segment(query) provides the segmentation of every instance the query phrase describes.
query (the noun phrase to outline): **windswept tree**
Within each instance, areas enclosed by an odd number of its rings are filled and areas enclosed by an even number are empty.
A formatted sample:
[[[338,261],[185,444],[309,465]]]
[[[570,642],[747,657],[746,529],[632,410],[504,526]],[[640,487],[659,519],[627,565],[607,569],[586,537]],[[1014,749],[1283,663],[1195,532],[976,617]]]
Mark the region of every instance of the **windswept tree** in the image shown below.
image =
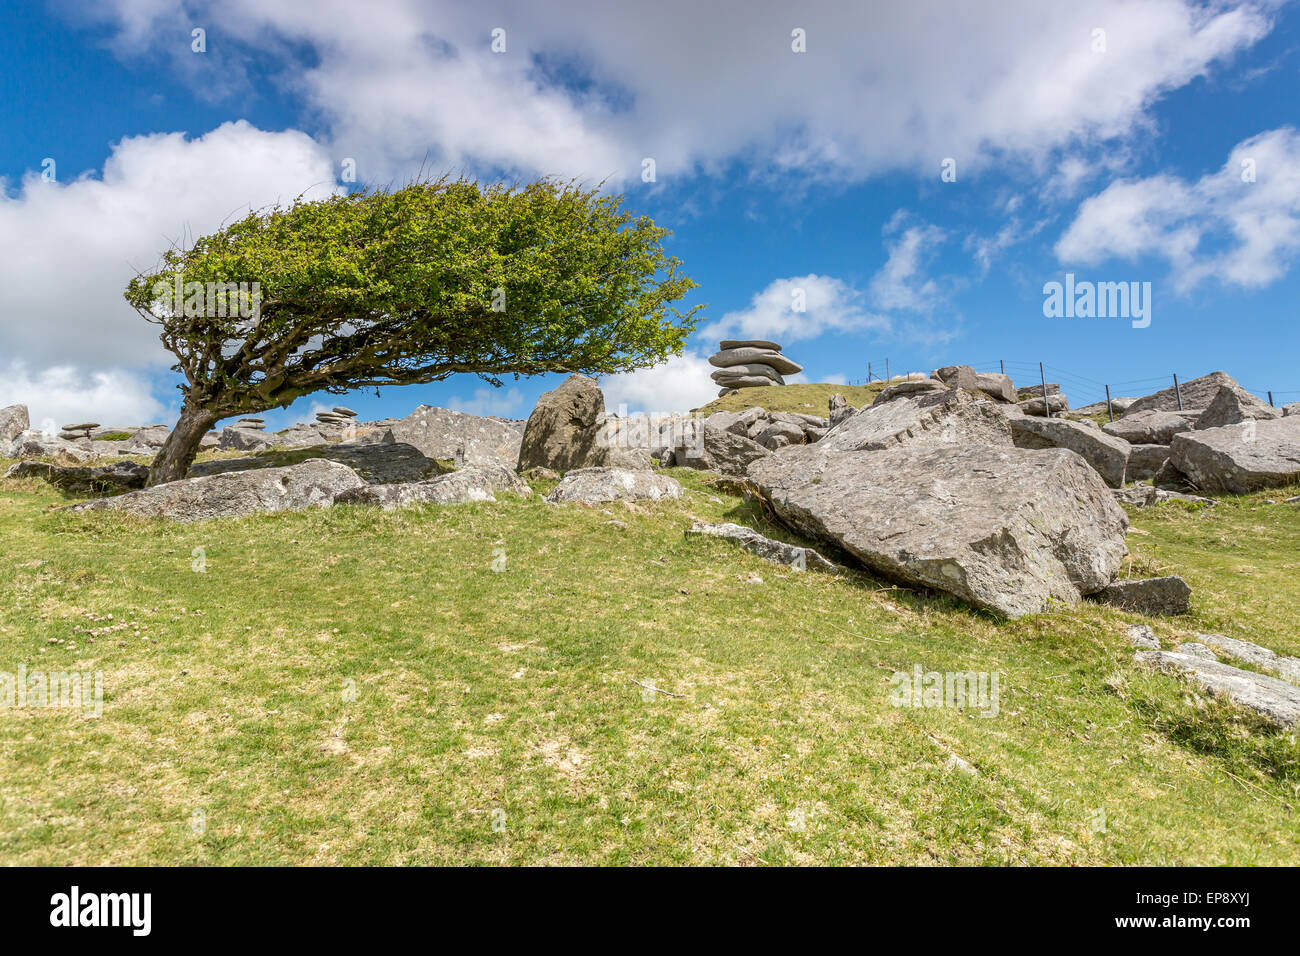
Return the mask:
[[[151,466],[151,485],[185,477],[205,433],[220,419],[287,406],[305,394],[436,381],[456,373],[471,373],[499,387],[502,377],[558,372],[611,373],[653,365],[682,350],[700,305],[683,313],[672,306],[696,286],[660,245],[668,230],[622,210],[622,197],[546,180],[519,187],[443,179],[391,190],[369,191],[255,212],[185,249],[166,251],[157,269],[133,278],[124,295],[143,317],[161,326],[161,341],[176,357],[184,399],[179,421]]]

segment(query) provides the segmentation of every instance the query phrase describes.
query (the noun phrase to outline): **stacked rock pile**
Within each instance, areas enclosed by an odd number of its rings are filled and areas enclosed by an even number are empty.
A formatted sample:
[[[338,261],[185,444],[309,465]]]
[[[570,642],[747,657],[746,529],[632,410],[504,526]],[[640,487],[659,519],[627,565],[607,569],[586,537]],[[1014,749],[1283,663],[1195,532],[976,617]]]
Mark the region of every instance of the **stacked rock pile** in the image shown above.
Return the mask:
[[[316,416],[317,422],[322,425],[340,427],[354,424],[357,417],[357,412],[348,408],[339,406],[328,412],[319,412]]]
[[[241,419],[237,422],[235,427],[264,431],[266,426],[263,418],[249,417]]]
[[[59,438],[68,441],[72,441],[91,440],[91,434],[93,430],[100,427],[99,423],[90,422],[70,425],[63,425],[59,434]]]
[[[720,351],[710,357],[709,362],[719,369],[710,376],[722,387],[719,395],[725,395],[735,389],[785,384],[782,375],[802,372],[802,367],[781,353],[781,346],[773,342],[764,340],[723,340],[720,344]]]

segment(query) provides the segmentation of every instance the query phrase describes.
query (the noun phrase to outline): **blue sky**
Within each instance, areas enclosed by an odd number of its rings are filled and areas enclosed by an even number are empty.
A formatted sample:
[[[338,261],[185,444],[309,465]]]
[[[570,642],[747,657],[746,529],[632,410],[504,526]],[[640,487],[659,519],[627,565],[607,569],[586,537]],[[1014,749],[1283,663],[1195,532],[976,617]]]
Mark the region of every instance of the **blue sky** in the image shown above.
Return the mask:
[[[27,402],[36,421],[94,418],[110,425],[169,419],[178,399],[157,335],[119,297],[126,280],[175,239],[210,231],[233,212],[313,191],[356,188],[339,180],[344,159],[354,159],[361,183],[402,181],[427,165],[489,177],[562,176],[601,181],[675,233],[669,241],[709,308],[686,354],[659,368],[603,380],[609,404],[658,412],[694,406],[715,394],[706,359],[721,337],[776,337],[812,381],[859,381],[888,362],[895,373],[960,362],[994,370],[1002,359],[1019,384],[1036,380],[1040,360],[1077,405],[1100,398],[1104,382],[1135,395],[1219,368],[1279,402],[1300,400],[1297,255],[1300,251],[1300,15],[1294,5],[1263,2],[910,3],[906,4],[675,3],[644,5],[279,2],[177,3],[116,0],[87,13],[80,4],[1,4],[0,93],[6,106],[0,209],[0,404]],[[556,377],[508,381],[502,390],[467,377],[339,399],[320,394],[267,417],[277,427],[342,401],[369,418],[404,414],[420,402],[523,418]],[[1151,324],[1136,329],[1128,317],[1045,318],[1043,286],[1069,273],[1084,281],[1151,283]],[[644,158],[655,159],[655,182],[642,181]],[[505,30],[505,51],[492,50],[493,29]],[[791,309],[795,289],[807,299],[806,312]],[[193,29],[204,29],[205,50],[194,51]],[[949,158],[956,180],[940,177]]]

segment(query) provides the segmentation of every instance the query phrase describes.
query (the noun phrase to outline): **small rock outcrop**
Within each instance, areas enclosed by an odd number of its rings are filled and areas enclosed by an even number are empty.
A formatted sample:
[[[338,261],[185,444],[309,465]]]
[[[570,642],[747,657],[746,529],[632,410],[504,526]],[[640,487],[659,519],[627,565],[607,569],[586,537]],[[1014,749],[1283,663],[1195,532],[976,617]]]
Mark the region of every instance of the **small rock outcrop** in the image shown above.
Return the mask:
[[[236,472],[186,479],[153,486],[114,497],[102,498],[69,506],[69,511],[112,510],[142,517],[161,517],[184,522],[329,506],[341,492],[365,486],[363,479],[345,465],[321,459],[310,459],[294,466]]]
[[[746,550],[775,563],[794,567],[798,570],[805,570],[811,567],[823,570],[838,570],[838,566],[813,549],[789,544],[771,539],[750,528],[732,523],[709,524],[696,521],[685,534],[725,538],[734,541]]]
[[[1081,455],[1102,477],[1106,484],[1118,488],[1124,484],[1130,446],[1126,441],[1107,434],[1094,427],[1063,419],[1018,416],[1007,419],[1016,447],[1032,449],[1056,447],[1069,449]]]
[[[393,421],[386,426],[394,441],[412,445],[428,458],[450,461],[457,465],[504,464],[513,467],[518,460],[522,436],[519,427],[497,418],[476,416],[443,408],[421,405],[405,418]]]
[[[569,471],[545,500],[554,504],[571,503],[590,505],[618,500],[655,500],[680,498],[683,492],[680,484],[668,475],[606,467],[595,467]]]
[[[1170,447],[1170,466],[1186,477],[1194,487],[1205,493],[1242,494],[1290,484],[1300,479],[1300,417],[1290,416],[1272,420],[1248,421],[1238,424],[1181,433],[1173,437]]]
[[[1300,725],[1300,686],[1266,675],[1240,669],[1196,654],[1156,650],[1141,650],[1135,653],[1136,661],[1168,673],[1184,677],[1212,695],[1225,698],[1237,705],[1253,711],[1275,726],[1290,730]]]
[[[1209,407],[1222,387],[1227,387],[1239,395],[1243,401],[1249,404],[1268,406],[1245,390],[1227,372],[1217,371],[1204,376],[1181,383],[1176,390],[1173,386],[1134,400],[1124,413],[1125,418],[1151,410],[1168,411],[1178,411],[1181,397],[1181,410],[1203,410]]]
[[[1091,596],[1099,602],[1150,616],[1167,616],[1188,613],[1191,608],[1191,589],[1182,578],[1175,576],[1116,581]]]

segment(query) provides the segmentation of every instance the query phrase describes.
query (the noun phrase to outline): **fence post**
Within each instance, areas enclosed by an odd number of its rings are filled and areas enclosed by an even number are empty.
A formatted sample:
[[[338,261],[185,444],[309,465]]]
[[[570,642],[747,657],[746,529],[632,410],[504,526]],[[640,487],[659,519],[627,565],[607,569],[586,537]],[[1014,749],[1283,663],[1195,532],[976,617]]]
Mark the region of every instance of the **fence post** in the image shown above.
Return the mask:
[[[1040,380],[1042,387],[1042,395],[1044,402],[1044,417],[1049,419],[1052,417],[1050,411],[1050,406],[1046,389],[1044,366],[1040,361]]]
[[[1105,385],[1107,410],[1110,422],[1114,422],[1113,408],[1111,402],[1111,395],[1109,385]]]
[[[887,383],[890,379],[889,359],[887,357],[886,362],[886,373],[885,380]]]
[[[1178,410],[1183,411],[1183,406],[1178,378],[1175,372],[1173,376],[1175,390]]]
[[[868,384],[872,383],[872,366],[870,361],[866,364],[868,364]]]
[[[1270,407],[1274,407],[1273,393],[1271,391],[1267,391],[1269,402]]]
[[[1005,364],[1004,360],[1000,360],[1000,370],[1001,374],[1005,375]]]

